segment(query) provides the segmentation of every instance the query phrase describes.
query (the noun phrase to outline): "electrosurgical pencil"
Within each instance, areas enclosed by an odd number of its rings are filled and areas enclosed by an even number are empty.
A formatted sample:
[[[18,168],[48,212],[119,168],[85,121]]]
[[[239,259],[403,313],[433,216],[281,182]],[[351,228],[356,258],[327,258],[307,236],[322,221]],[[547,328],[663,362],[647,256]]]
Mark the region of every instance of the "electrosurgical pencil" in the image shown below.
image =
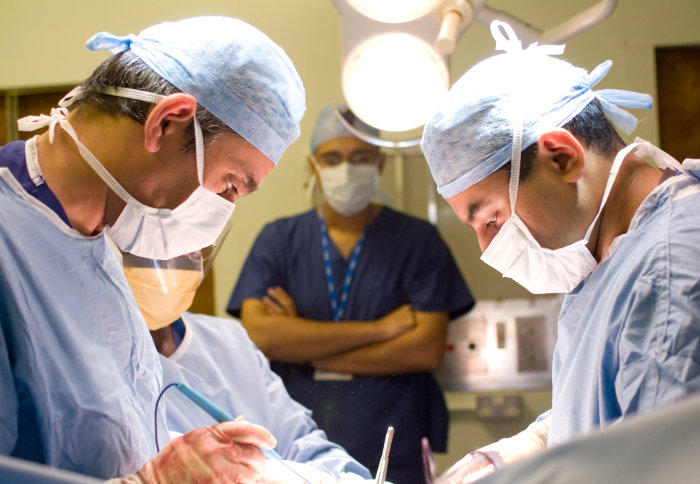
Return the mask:
[[[234,417],[218,407],[212,402],[189,386],[180,380],[174,387],[179,390],[192,401],[195,403],[219,423],[229,421],[235,421]],[[259,449],[267,459],[278,461],[286,468],[308,484],[313,484],[287,464],[275,450],[271,449],[260,449]]]

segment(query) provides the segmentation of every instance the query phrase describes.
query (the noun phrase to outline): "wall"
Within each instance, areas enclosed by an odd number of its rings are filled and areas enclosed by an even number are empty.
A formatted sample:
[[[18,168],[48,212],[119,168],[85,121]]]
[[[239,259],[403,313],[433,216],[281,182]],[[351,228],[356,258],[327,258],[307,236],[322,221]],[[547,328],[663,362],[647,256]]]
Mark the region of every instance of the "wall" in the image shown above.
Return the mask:
[[[289,150],[258,192],[239,201],[234,218],[234,227],[216,262],[216,311],[223,316],[226,303],[246,255],[257,233],[267,221],[304,210],[310,206],[304,195],[304,187],[308,174],[304,159],[308,149],[309,134],[317,113],[326,104],[340,100],[342,95],[339,83],[341,67],[340,22],[331,0],[198,0],[124,0],[117,2],[71,0],[51,1],[1,0],[0,6],[0,89],[76,84],[107,54],[85,50],[84,43],[94,33],[105,30],[120,35],[138,31],[151,24],[199,14],[219,14],[239,17],[257,26],[282,45],[297,66],[307,91],[307,114],[302,123],[302,136]],[[696,0],[675,0],[664,2],[648,0],[620,0],[617,9],[606,22],[568,41],[564,58],[590,70],[603,61],[611,58],[615,65],[598,88],[622,88],[655,94],[654,48],[658,46],[700,44],[700,3]],[[478,260],[479,251],[472,233],[459,224],[447,205],[439,201],[439,227],[456,257],[476,296],[480,299],[525,296],[525,291],[504,280]],[[447,463],[471,448],[516,431],[547,406],[549,392],[525,392],[526,414],[521,421],[487,426],[475,421],[469,409],[454,412],[450,454],[442,462]],[[397,205],[418,216],[426,217],[426,202],[433,188],[425,163],[418,157],[407,157],[402,164],[391,163],[382,185]],[[596,2],[590,0],[491,0],[489,6],[507,11],[542,29],[549,27]],[[472,64],[493,53],[493,41],[486,27],[475,23],[462,37],[452,58],[452,72],[455,79]],[[659,141],[656,108],[649,113],[637,112],[642,121],[636,134],[653,142]],[[403,173],[397,184],[406,190],[397,194],[391,176]]]

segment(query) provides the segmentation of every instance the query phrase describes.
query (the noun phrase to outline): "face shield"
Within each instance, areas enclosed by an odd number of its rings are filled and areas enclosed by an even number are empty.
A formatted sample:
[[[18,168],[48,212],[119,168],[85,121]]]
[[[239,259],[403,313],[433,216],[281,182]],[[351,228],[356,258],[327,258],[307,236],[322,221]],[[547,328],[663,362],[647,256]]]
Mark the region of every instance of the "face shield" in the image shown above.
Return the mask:
[[[125,276],[149,329],[153,331],[163,328],[175,321],[191,306],[198,288],[212,266],[215,257],[231,227],[230,220],[215,243],[200,250],[167,260],[159,260],[140,257],[130,253],[121,251],[122,262]]]

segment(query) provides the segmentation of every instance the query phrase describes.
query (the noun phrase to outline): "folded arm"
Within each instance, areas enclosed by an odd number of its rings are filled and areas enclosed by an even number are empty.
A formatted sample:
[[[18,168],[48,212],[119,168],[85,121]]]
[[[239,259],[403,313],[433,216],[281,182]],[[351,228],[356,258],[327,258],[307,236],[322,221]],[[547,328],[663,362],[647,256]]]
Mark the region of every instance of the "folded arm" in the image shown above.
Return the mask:
[[[355,349],[331,357],[312,359],[312,366],[323,370],[349,373],[357,375],[371,375],[375,376],[424,371],[433,371],[439,368],[443,359],[447,330],[448,316],[447,312],[430,312],[412,311],[415,318],[415,326],[410,330],[393,339]]]
[[[332,356],[358,348],[390,340],[412,329],[415,324],[409,306],[399,308],[385,317],[372,321],[355,321],[336,323],[329,321],[317,321],[299,317],[286,311],[270,312],[262,299],[245,299],[242,304],[241,313],[242,322],[255,344],[272,360],[291,363],[302,363]]]

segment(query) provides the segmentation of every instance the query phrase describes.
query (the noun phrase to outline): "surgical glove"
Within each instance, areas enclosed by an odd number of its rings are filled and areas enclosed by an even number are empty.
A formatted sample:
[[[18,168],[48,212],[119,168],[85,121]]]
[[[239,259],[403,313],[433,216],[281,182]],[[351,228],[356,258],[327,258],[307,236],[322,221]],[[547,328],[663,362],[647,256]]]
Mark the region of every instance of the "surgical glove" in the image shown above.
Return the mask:
[[[541,420],[533,422],[523,431],[509,438],[505,438],[469,453],[462,458],[440,475],[436,473],[434,458],[426,439],[422,442],[425,471],[428,482],[435,484],[462,484],[473,483],[504,465],[523,458],[545,448],[550,424],[550,416]]]
[[[244,421],[222,423],[194,430],[172,440],[162,451],[149,461],[135,474],[123,478],[107,481],[111,484],[184,484],[190,483],[205,484],[222,484],[226,483],[247,484],[255,484],[263,474],[265,459],[259,448],[272,449],[276,444],[275,438],[263,427]]]
[[[430,484],[466,484],[475,482],[486,475],[491,473],[496,469],[498,457],[494,454],[477,450],[469,453],[453,465],[447,470],[432,480]]]
[[[491,453],[496,453],[500,459],[505,465],[521,459],[546,448],[551,418],[551,415],[541,420],[531,423],[526,429],[512,437],[502,439],[479,449],[479,451]]]

